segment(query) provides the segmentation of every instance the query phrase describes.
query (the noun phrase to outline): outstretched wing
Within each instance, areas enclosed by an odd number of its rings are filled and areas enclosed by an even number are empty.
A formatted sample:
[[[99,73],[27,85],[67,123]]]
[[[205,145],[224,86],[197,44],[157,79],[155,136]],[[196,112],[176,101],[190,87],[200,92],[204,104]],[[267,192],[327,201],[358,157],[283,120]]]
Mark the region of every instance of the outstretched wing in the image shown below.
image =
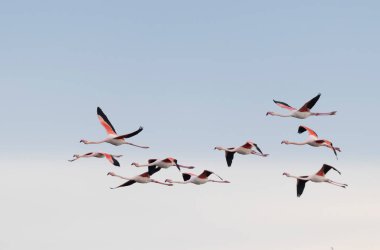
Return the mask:
[[[198,178],[202,179],[206,179],[207,178],[212,174],[213,174],[219,178],[219,179],[223,180],[219,175],[215,174],[215,173],[208,170],[204,170],[199,176],[198,174]]]
[[[116,135],[116,132],[113,126],[107,117],[102,110],[101,110],[98,106],[97,111],[98,118],[101,124],[105,129],[108,135],[109,134]]]
[[[317,173],[317,175],[322,176],[323,176],[328,173],[329,170],[332,169],[339,173],[340,175],[341,173],[341,172],[335,168],[329,165],[325,164],[324,163],[322,167]]]
[[[114,189],[122,187],[129,186],[137,182],[133,180],[128,180],[128,181],[122,184],[121,185],[111,189]]]
[[[257,144],[253,144],[259,153],[260,152],[262,154],[263,154],[261,150],[258,146]]]
[[[318,138],[318,136],[316,132],[309,128],[305,126],[299,126],[298,133],[300,134],[306,131],[308,132],[309,136],[311,136],[317,138]]]
[[[310,100],[302,106],[299,110],[301,112],[306,112],[310,111],[317,102],[319,99],[321,95],[320,92],[318,95]]]
[[[120,167],[120,164],[112,155],[105,153],[102,154],[107,158],[107,160],[113,164],[114,165]]]
[[[182,173],[183,180],[186,182],[187,181],[191,178],[191,175],[187,173]]]
[[[134,136],[140,133],[143,129],[144,128],[140,126],[139,129],[131,133],[126,134],[122,135],[119,136],[114,138],[114,139],[118,139],[129,138]]]
[[[297,197],[300,197],[302,194],[304,190],[305,186],[305,185],[308,180],[303,180],[297,179]],[[309,176],[300,176],[303,178],[307,178]]]
[[[297,110],[286,103],[279,101],[273,100],[275,104],[282,108],[290,110],[292,110],[290,111]]]
[[[156,166],[149,166],[148,169],[148,174],[151,176],[157,172],[161,170],[162,169]]]
[[[338,160],[338,158],[337,153],[335,148],[332,143],[332,142],[329,141],[325,139],[322,139],[314,141],[319,144],[323,144],[324,143],[328,145],[328,147],[332,149],[334,153]]]
[[[228,167],[229,167],[233,164],[232,163],[234,156],[235,152],[231,152],[225,151],[225,155]],[[231,150],[235,148],[227,148]]]

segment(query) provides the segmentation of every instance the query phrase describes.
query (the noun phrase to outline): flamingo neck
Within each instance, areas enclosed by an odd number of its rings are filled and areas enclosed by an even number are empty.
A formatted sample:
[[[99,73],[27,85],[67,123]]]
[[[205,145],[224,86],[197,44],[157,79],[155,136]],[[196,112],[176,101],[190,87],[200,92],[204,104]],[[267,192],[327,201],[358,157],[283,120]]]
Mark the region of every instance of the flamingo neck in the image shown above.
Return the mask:
[[[289,142],[286,144],[299,145],[304,145],[308,143],[306,142]]]
[[[219,147],[215,147],[215,149],[223,151],[232,152],[234,152],[234,150],[229,149],[221,147],[217,146]]]
[[[186,184],[190,182],[188,181],[171,181],[170,183],[182,184]]]
[[[271,112],[272,117],[273,116],[286,117],[291,117],[291,115],[290,114],[286,114],[288,115],[273,112]]]
[[[91,141],[87,141],[86,144],[100,144],[104,142],[105,141],[96,141],[98,142]]]

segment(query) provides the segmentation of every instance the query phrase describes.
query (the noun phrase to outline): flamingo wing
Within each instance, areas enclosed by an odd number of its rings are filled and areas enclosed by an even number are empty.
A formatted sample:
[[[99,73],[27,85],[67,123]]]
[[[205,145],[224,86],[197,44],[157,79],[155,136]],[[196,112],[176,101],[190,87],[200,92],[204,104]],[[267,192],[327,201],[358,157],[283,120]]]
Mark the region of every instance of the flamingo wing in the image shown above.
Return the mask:
[[[113,126],[107,117],[101,109],[98,106],[97,111],[98,118],[101,124],[105,129],[107,133],[107,134],[112,135],[116,135],[116,132]]]
[[[305,186],[305,185],[308,180],[303,180],[297,179],[297,197],[300,197],[302,194],[304,190]],[[301,178],[306,178],[309,176],[301,176]]]
[[[207,178],[212,174],[213,174],[213,172],[206,170],[204,170],[199,176],[198,174],[198,178],[202,179],[206,179]]]
[[[197,177],[201,179],[205,179],[207,178],[212,174],[213,174],[219,178],[219,179],[223,180],[220,176],[215,173],[208,170],[205,170]]]
[[[143,129],[144,128],[140,126],[139,129],[133,132],[126,134],[115,137],[114,139],[120,139],[129,138],[134,136],[140,133]]]
[[[162,169],[156,166],[149,166],[148,168],[148,172],[150,176],[161,170]]]
[[[340,175],[341,173],[341,172],[335,168],[329,165],[325,164],[324,163],[322,167],[317,173],[317,175],[323,176],[328,173],[329,170],[332,169],[339,173]]]
[[[259,153],[260,152],[262,154],[263,154],[261,150],[258,146],[257,144],[253,144]]]
[[[228,167],[229,167],[233,164],[232,163],[234,156],[235,152],[231,152],[225,151],[225,155]],[[235,148],[227,148],[231,150]]]
[[[328,145],[328,147],[332,149],[336,157],[337,157],[338,159],[336,150],[335,148],[332,143],[332,142],[329,141],[325,139],[320,139],[322,140],[316,140],[315,142],[319,144],[323,144],[324,143]]]
[[[110,162],[114,165],[120,167],[120,163],[111,155],[106,153],[103,153],[103,154],[109,162]]]
[[[287,109],[291,111],[297,110],[296,109],[287,104],[287,103],[279,101],[273,100],[275,104],[282,108]]]
[[[183,180],[186,182],[187,181],[191,179],[191,175],[187,173],[182,173]]]
[[[319,94],[310,100],[302,106],[299,110],[301,112],[306,112],[310,111],[317,102],[319,99],[321,95],[320,92]]]
[[[114,188],[112,189],[114,189],[122,187],[129,186],[137,182],[134,180],[128,180],[128,181],[122,184],[121,185]]]
[[[309,128],[305,126],[299,126],[298,133],[300,134],[306,131],[310,134],[308,135],[316,138],[318,138],[318,136],[316,132]]]

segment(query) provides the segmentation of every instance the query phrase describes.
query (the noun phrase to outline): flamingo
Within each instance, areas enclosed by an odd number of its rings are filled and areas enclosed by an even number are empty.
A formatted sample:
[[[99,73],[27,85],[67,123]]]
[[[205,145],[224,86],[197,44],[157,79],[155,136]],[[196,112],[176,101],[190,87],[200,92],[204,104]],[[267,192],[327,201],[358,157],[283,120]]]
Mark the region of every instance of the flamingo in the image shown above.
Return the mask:
[[[165,182],[172,183],[185,184],[192,183],[198,185],[204,184],[208,182],[226,183],[230,183],[229,181],[225,180],[224,180],[218,175],[208,170],[204,170],[200,175],[196,175],[191,173],[182,173],[182,176],[184,181],[183,182],[179,181],[173,181],[169,179],[166,179]],[[211,180],[207,178],[212,174],[213,174],[217,176],[221,181],[217,180]]]
[[[120,163],[114,158],[118,158],[123,156],[121,155],[114,155],[106,153],[98,152],[91,152],[86,154],[80,155],[77,154],[73,155],[74,159],[68,161],[72,162],[81,158],[88,158],[93,157],[100,158],[104,158],[104,157],[110,162],[114,165],[116,166],[120,166]]]
[[[148,160],[148,164],[141,164],[134,162],[130,165],[133,165],[137,167],[147,167],[151,170],[155,169],[156,167],[159,168],[168,168],[172,166],[176,166],[180,171],[180,168],[194,169],[194,166],[188,166],[180,165],[177,163],[177,159],[171,158],[173,157],[169,157],[161,160],[155,159],[150,159]]]
[[[221,147],[218,146],[214,148],[214,150],[218,150],[225,151],[225,155],[228,167],[229,167],[233,164],[232,163],[234,156],[235,152],[236,153],[244,155],[252,154],[264,157],[268,156],[268,154],[263,154],[259,147],[258,147],[256,143],[251,142],[253,141],[248,141],[243,145],[238,147],[232,148],[234,147],[229,148],[225,148]],[[252,150],[253,147],[255,147],[259,153],[255,152],[257,151]]]
[[[291,113],[286,115],[273,112],[267,112],[266,116],[270,115],[274,116],[287,117],[294,117],[300,119],[304,119],[309,117],[310,116],[336,115],[337,111],[330,112],[324,113],[315,113],[310,111],[320,98],[321,94],[319,93],[318,95],[307,102],[299,109],[298,110],[292,107],[286,103],[279,101],[273,100],[275,104],[276,104],[280,107],[288,110],[292,112]]]
[[[318,147],[322,146],[327,147],[332,149],[336,157],[337,157],[337,151],[340,152],[341,152],[340,148],[336,147],[334,147],[331,141],[324,139],[318,139],[318,136],[315,131],[305,126],[299,126],[298,133],[300,134],[306,131],[309,133],[309,137],[306,141],[302,142],[291,142],[287,140],[284,140],[280,143],[282,144],[286,144],[286,145],[290,144],[297,145],[305,145],[307,144],[314,147]]]
[[[117,146],[124,144],[126,144],[137,147],[144,148],[150,148],[146,146],[141,146],[124,141],[126,140],[124,139],[132,137],[140,133],[143,129],[140,125],[139,129],[133,132],[126,134],[122,135],[118,135],[115,130],[113,126],[107,117],[101,109],[98,106],[97,111],[98,118],[101,124],[105,129],[108,135],[106,138],[100,141],[94,142],[82,139],[80,142],[86,144],[98,144],[106,142],[111,144]]]
[[[333,185],[339,186],[343,188],[345,188],[349,185],[340,183],[331,180],[325,177],[325,176],[331,168],[340,174],[342,174],[337,169],[329,165],[325,164],[323,164],[322,168],[315,174],[307,176],[293,176],[288,173],[283,173],[283,176],[284,175],[291,178],[296,178],[297,180],[297,195],[299,198],[302,194],[305,187],[306,182],[308,181],[317,182],[317,183],[321,182],[325,182],[329,183]]]
[[[107,175],[118,177],[122,179],[126,180],[128,181],[116,187],[110,189],[114,189],[122,187],[129,186],[137,182],[138,183],[146,184],[151,182],[168,186],[173,186],[173,184],[169,183],[169,184],[155,180],[151,178],[150,178],[155,172],[159,171],[159,168],[155,168],[154,170],[150,170],[141,174],[131,178],[118,175],[113,172],[109,172]]]

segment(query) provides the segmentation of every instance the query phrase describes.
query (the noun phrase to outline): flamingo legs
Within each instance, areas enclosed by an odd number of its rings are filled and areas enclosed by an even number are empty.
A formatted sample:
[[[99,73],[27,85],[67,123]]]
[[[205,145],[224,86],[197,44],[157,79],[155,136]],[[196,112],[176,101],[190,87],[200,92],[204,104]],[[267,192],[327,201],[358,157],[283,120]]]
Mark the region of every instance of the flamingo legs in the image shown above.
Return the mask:
[[[345,188],[349,185],[345,184],[336,182],[329,179],[325,182],[332,184],[333,185],[339,186],[343,188]]]
[[[171,183],[167,184],[169,183],[165,183],[152,179],[151,178],[151,182],[164,185],[169,186],[173,186],[173,184]]]
[[[137,147],[147,149],[150,147],[148,146],[142,146],[127,142],[123,143],[125,144]]]

